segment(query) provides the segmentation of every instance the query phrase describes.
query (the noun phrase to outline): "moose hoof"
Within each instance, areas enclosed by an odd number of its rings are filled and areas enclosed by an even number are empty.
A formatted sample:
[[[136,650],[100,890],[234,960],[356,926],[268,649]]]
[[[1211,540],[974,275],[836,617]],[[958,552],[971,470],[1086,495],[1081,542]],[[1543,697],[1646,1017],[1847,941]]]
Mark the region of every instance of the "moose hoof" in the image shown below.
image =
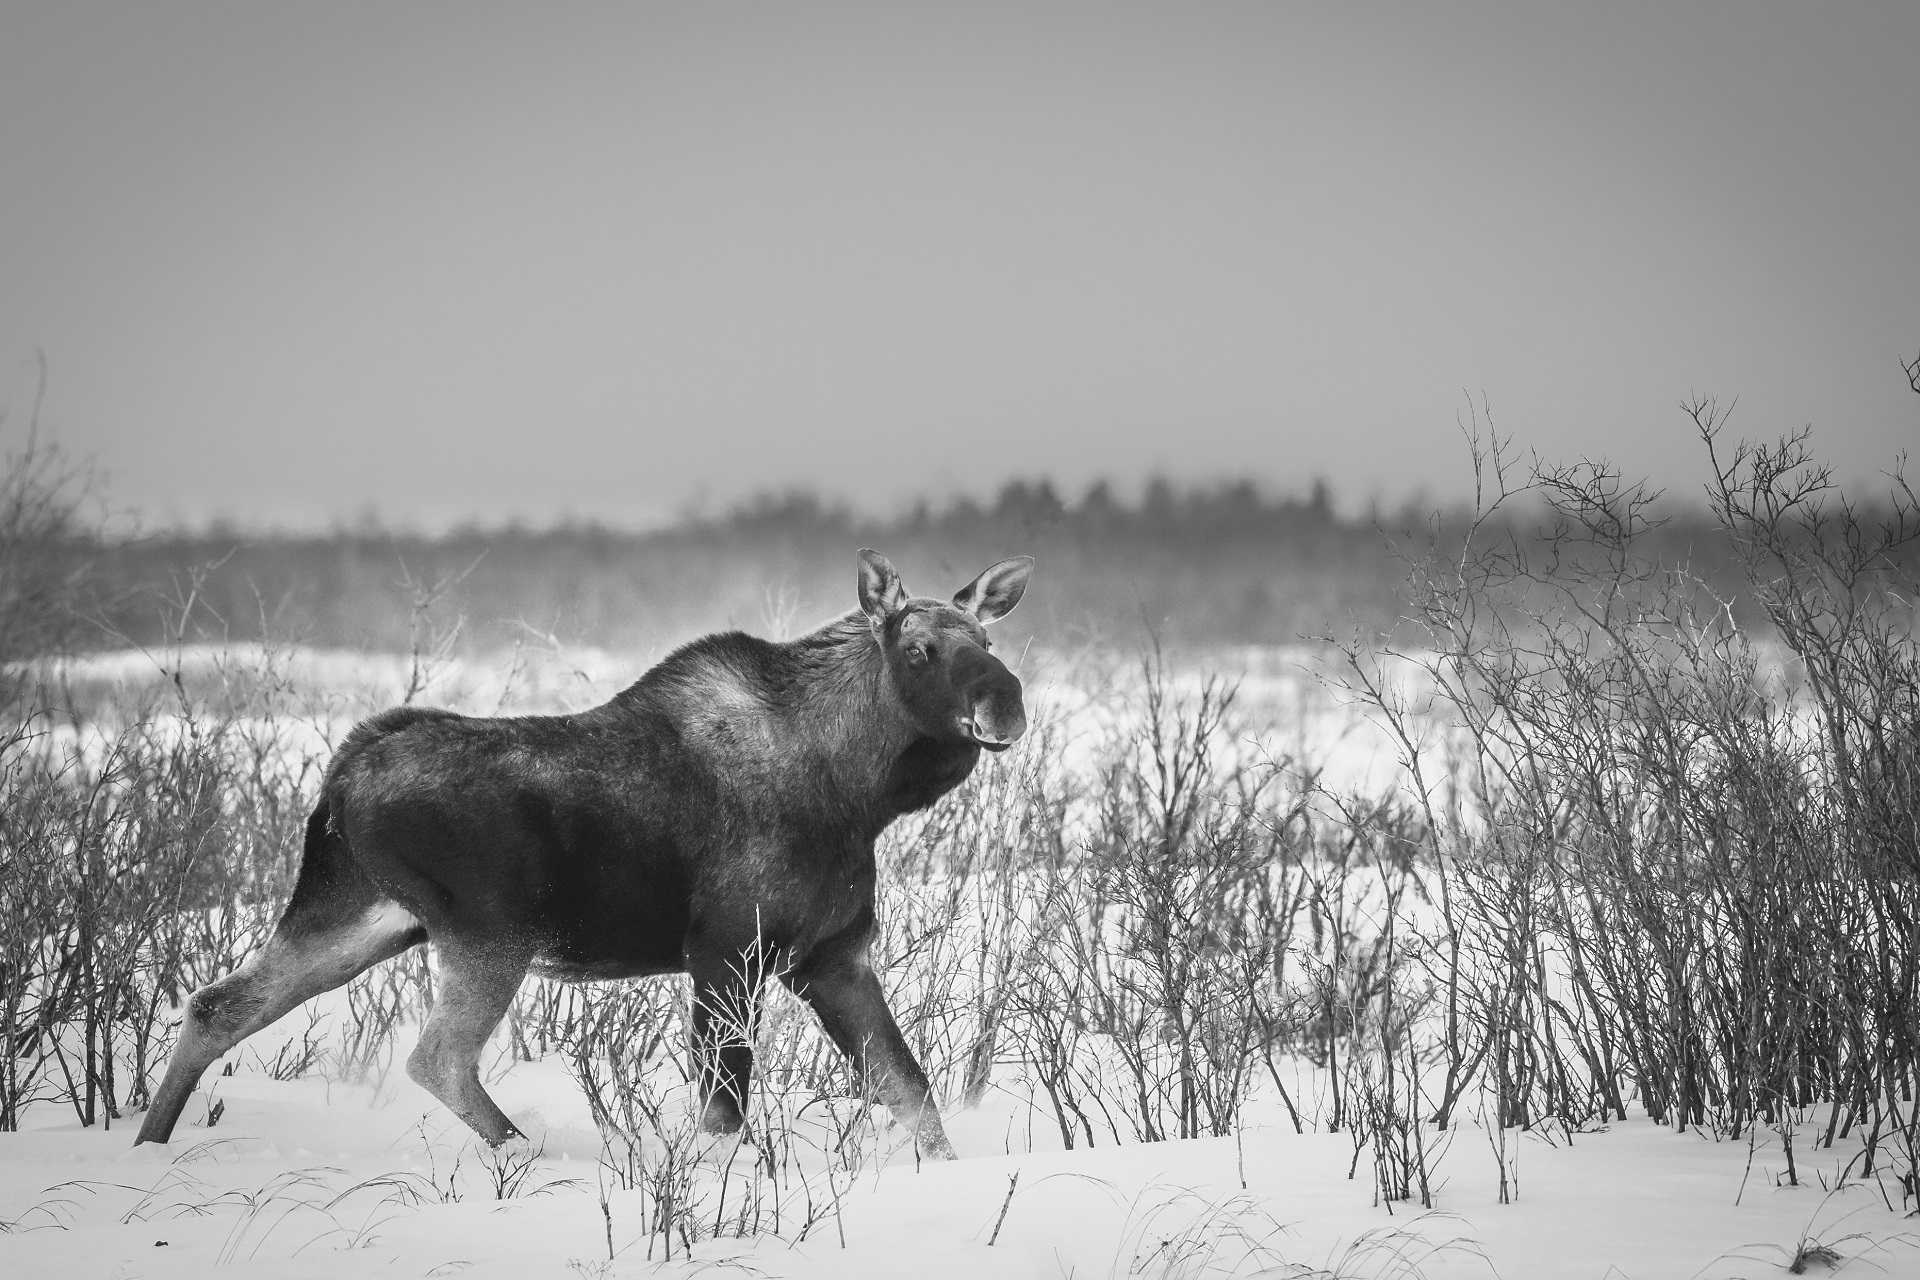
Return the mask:
[[[744,1127],[744,1121],[738,1109],[729,1102],[714,1099],[709,1101],[703,1109],[700,1122],[700,1129],[703,1134],[713,1137],[723,1137],[740,1133]]]

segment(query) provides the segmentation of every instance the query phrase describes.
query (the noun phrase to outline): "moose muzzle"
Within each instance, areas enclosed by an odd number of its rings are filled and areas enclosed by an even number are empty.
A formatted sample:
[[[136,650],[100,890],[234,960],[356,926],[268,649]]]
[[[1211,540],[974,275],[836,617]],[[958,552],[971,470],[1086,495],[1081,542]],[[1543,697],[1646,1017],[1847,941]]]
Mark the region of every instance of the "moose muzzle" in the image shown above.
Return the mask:
[[[996,658],[982,649],[967,648],[956,659],[956,682],[965,692],[966,712],[962,719],[963,730],[979,745],[991,751],[1003,751],[1021,736],[1027,727],[1021,682]]]

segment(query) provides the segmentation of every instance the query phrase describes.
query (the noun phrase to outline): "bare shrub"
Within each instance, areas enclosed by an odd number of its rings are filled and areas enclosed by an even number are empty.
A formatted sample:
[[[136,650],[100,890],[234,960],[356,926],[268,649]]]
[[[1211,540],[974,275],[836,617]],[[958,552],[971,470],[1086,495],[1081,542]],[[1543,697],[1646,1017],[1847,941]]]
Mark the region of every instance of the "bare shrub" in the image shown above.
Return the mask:
[[[1713,467],[1709,501],[1748,579],[1750,604],[1718,597],[1687,569],[1643,556],[1657,497],[1601,465],[1535,466],[1516,484],[1501,440],[1476,437],[1483,517],[1462,556],[1417,567],[1414,598],[1423,644],[1379,657],[1351,647],[1352,686],[1400,736],[1417,799],[1433,817],[1432,874],[1439,893],[1444,1016],[1442,1124],[1477,1071],[1491,1098],[1490,1126],[1580,1126],[1641,1106],[1657,1121],[1736,1137],[1761,1124],[1789,1143],[1807,1106],[1831,1104],[1820,1143],[1861,1127],[1865,1173],[1891,1140],[1904,1174],[1915,1166],[1913,1090],[1920,1073],[1920,996],[1911,982],[1920,906],[1920,682],[1910,549],[1920,535],[1920,503],[1897,473],[1888,503],[1870,512],[1840,495],[1799,434],[1772,445],[1726,446],[1719,409],[1704,401],[1689,406]],[[1438,707],[1459,727],[1460,783],[1425,778],[1416,723]],[[1546,531],[1530,542],[1491,517],[1525,497],[1541,502]],[[1399,696],[1387,668],[1398,661],[1432,697],[1424,707]],[[1741,623],[1757,608],[1764,629]]]
[[[0,704],[12,708],[30,687],[32,674],[22,666],[27,660],[64,651],[83,625],[87,591],[90,539],[98,523],[89,511],[92,488],[90,473],[40,437],[40,411],[46,388],[46,363],[41,356],[35,398],[21,442],[0,456]],[[0,412],[0,428],[6,425],[4,412]]]
[[[306,791],[316,779],[316,761],[290,748],[270,695],[258,694],[247,715],[211,712],[174,683],[172,702],[138,701],[120,708],[118,719],[96,719],[71,701],[49,703],[34,722],[43,727],[0,747],[0,837],[8,862],[0,883],[0,1031],[12,1052],[0,1056],[0,1129],[16,1127],[23,1105],[43,1096],[69,1101],[84,1124],[107,1123],[146,1103],[151,1073],[163,1057],[170,1011],[190,990],[235,966],[258,941],[290,887]]]

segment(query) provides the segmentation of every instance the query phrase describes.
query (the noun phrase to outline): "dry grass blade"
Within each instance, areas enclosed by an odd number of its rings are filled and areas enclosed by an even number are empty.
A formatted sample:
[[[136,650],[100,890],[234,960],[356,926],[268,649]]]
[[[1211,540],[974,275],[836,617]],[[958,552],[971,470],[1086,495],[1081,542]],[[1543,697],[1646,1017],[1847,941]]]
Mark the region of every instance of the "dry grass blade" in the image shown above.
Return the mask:
[[[1382,1227],[1367,1232],[1330,1254],[1324,1265],[1290,1263],[1280,1274],[1307,1280],[1421,1280],[1429,1263],[1461,1257],[1476,1259],[1486,1264],[1489,1274],[1498,1276],[1479,1242],[1454,1234],[1438,1239],[1428,1234],[1428,1226],[1459,1223],[1457,1216],[1437,1211],[1422,1215],[1403,1227]]]

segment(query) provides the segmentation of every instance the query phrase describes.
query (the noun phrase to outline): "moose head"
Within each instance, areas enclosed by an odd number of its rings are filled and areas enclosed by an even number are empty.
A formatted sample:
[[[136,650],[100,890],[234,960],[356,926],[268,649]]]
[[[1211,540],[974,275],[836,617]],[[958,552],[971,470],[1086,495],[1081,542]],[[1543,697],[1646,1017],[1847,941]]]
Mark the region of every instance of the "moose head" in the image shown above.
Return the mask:
[[[1022,597],[1034,563],[1031,557],[1014,557],[989,567],[948,601],[909,596],[897,570],[883,556],[865,548],[859,552],[859,602],[878,639],[893,686],[919,730],[937,741],[969,741],[996,753],[1009,747],[1027,729],[1020,682],[992,652],[984,627],[1009,613]]]

